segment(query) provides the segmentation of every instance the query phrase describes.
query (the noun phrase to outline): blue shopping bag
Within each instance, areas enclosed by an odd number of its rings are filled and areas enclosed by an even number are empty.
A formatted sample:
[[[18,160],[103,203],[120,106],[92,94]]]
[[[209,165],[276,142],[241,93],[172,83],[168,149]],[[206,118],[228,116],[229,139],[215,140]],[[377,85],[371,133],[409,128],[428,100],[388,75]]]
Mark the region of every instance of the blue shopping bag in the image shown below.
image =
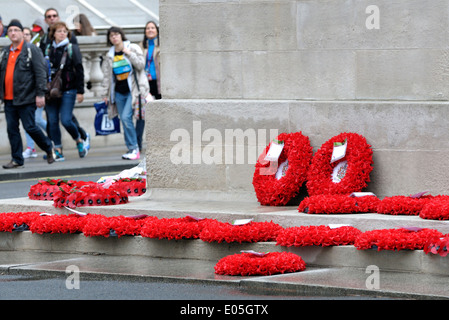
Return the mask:
[[[104,102],[99,102],[94,104],[97,113],[95,117],[94,124],[96,132],[96,135],[107,135],[116,133],[120,133],[120,121],[118,116],[111,119],[109,118],[107,110],[107,104]]]

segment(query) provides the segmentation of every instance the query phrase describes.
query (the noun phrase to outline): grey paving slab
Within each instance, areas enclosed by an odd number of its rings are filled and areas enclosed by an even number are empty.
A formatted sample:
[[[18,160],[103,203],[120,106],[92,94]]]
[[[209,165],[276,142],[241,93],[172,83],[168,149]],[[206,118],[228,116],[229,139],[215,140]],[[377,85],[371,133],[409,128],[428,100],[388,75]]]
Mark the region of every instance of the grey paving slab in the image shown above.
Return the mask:
[[[67,175],[112,172],[120,173],[123,170],[131,168],[139,164],[139,160],[134,160],[130,161],[121,159],[121,155],[127,150],[122,146],[111,146],[109,147],[92,148],[86,157],[81,159],[75,149],[70,149],[64,150],[65,161],[57,162],[49,164],[42,158],[43,152],[39,152],[38,157],[34,158],[25,159],[24,167],[19,169],[0,169],[0,181],[18,180],[23,179],[57,177]],[[0,164],[7,164],[10,160],[10,154],[0,154]]]
[[[331,267],[329,268],[308,268],[302,272],[272,276],[257,279],[253,279],[244,285],[254,286],[254,289],[266,287],[277,288],[284,290],[290,289],[300,293],[317,294],[318,292],[339,295],[357,295],[380,296],[397,297],[415,299],[449,299],[449,277],[419,273],[405,272],[392,272],[379,269],[379,274],[378,283],[374,282],[372,278],[374,274],[372,270],[352,268],[339,268]]]
[[[394,272],[379,270],[379,281],[376,285],[370,278],[373,274],[365,269],[332,267],[326,268],[307,267],[304,271],[300,272],[268,276],[221,276],[214,273],[215,262],[190,259],[166,259],[142,257],[130,257],[78,255],[13,252],[0,252],[0,270],[13,274],[32,274],[36,275],[63,274],[75,265],[79,270],[82,276],[101,279],[136,279],[140,281],[171,281],[180,282],[225,284],[238,287],[249,292],[264,292],[302,295],[379,297],[409,299],[449,299],[449,277],[422,274],[418,273]]]
[[[46,253],[15,251],[8,252],[0,251],[0,270],[6,270],[13,273],[27,273],[31,272],[38,273],[64,273],[73,266],[77,267],[81,274],[93,276],[103,277],[107,279],[111,277],[137,277],[143,280],[146,278],[163,280],[164,279],[191,281],[237,282],[241,280],[231,277],[216,275],[214,271],[215,262],[202,260],[188,259],[177,259],[128,256],[93,255]]]

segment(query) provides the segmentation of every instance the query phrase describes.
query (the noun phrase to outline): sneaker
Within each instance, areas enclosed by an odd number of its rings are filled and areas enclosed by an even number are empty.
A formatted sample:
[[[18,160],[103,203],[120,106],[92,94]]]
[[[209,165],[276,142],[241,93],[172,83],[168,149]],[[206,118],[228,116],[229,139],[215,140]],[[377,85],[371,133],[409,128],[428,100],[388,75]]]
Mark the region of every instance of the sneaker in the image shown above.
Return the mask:
[[[62,152],[62,149],[60,153],[58,150],[54,150],[55,157],[54,155],[54,157],[55,161],[60,162],[60,161],[64,161],[65,159]],[[47,162],[48,160],[48,155],[47,157]]]
[[[82,158],[86,156],[88,152],[88,151],[85,147],[84,141],[80,142],[77,143],[78,154],[79,152],[79,157]]]
[[[90,150],[90,134],[88,133],[86,133],[86,138],[84,142],[84,147],[86,150]]]
[[[140,159],[140,153],[138,149],[127,151],[129,152],[123,155],[122,154],[122,159],[131,160],[136,160]]]
[[[4,169],[14,169],[23,168],[23,165],[19,165],[19,164],[12,160],[7,164],[2,166]]]
[[[36,158],[37,156],[37,154],[36,149],[28,147],[27,148],[22,154],[23,158]]]

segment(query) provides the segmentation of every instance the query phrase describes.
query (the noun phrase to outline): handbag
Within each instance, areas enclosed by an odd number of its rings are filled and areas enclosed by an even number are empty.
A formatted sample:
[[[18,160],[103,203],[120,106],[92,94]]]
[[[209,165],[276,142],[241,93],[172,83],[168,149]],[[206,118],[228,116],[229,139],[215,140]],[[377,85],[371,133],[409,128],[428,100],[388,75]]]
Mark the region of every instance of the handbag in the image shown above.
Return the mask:
[[[97,112],[95,117],[94,124],[96,135],[107,135],[116,133],[120,133],[120,121],[118,117],[110,118],[108,114],[108,105],[104,101],[93,104]]]
[[[52,79],[50,71],[49,80],[47,83],[47,91],[45,95],[46,100],[49,101],[57,99],[62,97],[62,71],[64,67],[67,57],[67,51],[64,51],[59,68],[54,75]]]
[[[139,92],[137,100],[134,104],[133,106],[134,116],[137,120],[144,120],[145,118],[145,106],[151,101],[155,99],[148,93],[147,97],[142,97],[141,93],[140,92],[140,88],[137,77],[136,72],[133,72],[135,81],[136,83],[138,92]]]

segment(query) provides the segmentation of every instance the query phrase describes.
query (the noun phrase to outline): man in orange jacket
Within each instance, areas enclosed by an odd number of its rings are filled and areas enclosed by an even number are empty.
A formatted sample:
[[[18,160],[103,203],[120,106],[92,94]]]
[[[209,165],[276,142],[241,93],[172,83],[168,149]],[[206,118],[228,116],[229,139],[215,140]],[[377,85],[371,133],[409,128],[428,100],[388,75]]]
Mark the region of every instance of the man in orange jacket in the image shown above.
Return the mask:
[[[7,164],[2,166],[5,169],[13,169],[23,167],[24,159],[22,155],[23,147],[19,126],[19,120],[21,120],[23,127],[41,149],[47,153],[47,161],[49,164],[54,162],[52,142],[35,123],[35,113],[36,107],[41,108],[45,106],[46,74],[45,62],[42,54],[37,47],[24,41],[23,34],[23,28],[20,21],[13,19],[7,27],[7,34],[12,44],[8,47],[5,47],[0,53],[0,100],[4,100],[8,138],[10,143],[12,160]]]

